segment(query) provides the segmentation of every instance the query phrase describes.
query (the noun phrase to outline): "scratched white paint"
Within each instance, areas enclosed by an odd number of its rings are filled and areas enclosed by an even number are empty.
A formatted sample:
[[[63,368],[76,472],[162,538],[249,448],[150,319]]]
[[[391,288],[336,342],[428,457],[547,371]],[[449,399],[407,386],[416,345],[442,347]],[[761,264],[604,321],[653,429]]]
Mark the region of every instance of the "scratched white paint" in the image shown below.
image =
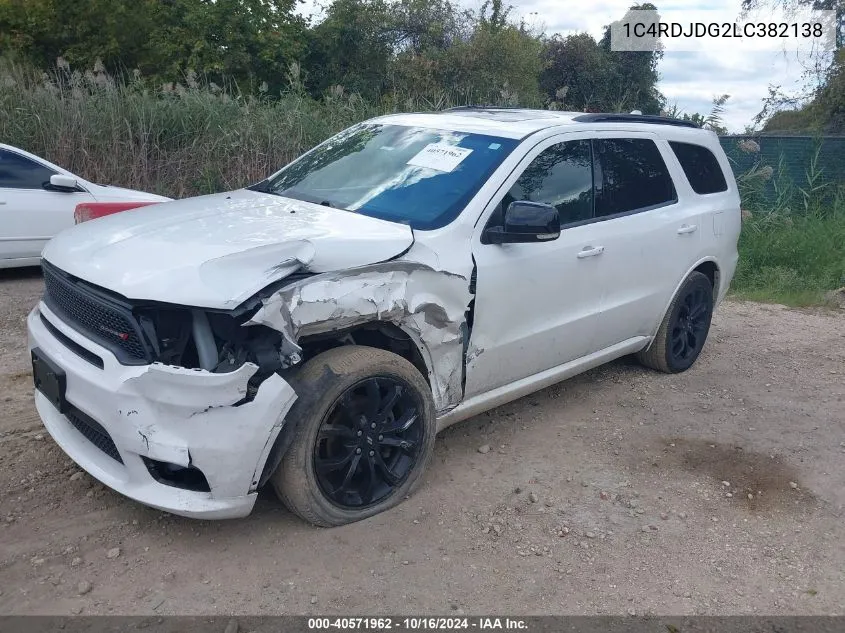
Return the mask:
[[[463,356],[465,312],[471,297],[468,280],[464,277],[419,264],[399,261],[383,263],[338,273],[328,273],[293,284],[269,297],[248,324],[262,324],[280,331],[291,346],[297,348],[300,337],[377,321],[393,323],[407,333],[421,351],[428,368],[436,408],[439,413],[458,405],[462,396]]]

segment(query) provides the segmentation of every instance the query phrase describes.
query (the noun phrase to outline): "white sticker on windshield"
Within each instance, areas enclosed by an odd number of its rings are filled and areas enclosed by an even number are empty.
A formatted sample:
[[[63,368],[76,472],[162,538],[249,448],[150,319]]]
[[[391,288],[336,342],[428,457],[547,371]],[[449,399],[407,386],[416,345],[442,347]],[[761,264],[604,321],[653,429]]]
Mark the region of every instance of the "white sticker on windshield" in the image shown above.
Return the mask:
[[[428,145],[421,151],[406,163],[409,165],[428,168],[443,172],[451,172],[458,167],[463,160],[472,153],[473,150],[459,147],[443,143],[434,143]]]

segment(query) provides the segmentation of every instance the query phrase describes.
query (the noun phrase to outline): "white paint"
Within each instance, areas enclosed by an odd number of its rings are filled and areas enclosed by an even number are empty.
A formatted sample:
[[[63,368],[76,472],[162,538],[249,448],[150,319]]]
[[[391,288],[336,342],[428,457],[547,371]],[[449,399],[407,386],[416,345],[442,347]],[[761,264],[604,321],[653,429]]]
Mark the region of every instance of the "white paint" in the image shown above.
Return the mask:
[[[424,148],[407,162],[408,165],[431,169],[442,172],[452,172],[472,153],[471,149],[457,147],[446,143],[431,143]]]
[[[0,268],[37,265],[39,255],[49,239],[74,225],[73,212],[78,203],[94,202],[169,201],[166,197],[138,191],[94,184],[30,153],[0,143],[0,153],[10,153],[50,170],[54,174],[50,180],[59,184],[70,185],[74,183],[83,191],[51,191],[44,189],[31,189],[0,187]]]
[[[288,286],[266,300],[250,322],[263,324],[282,332],[291,346],[298,350],[296,342],[302,337],[330,330],[339,330],[370,322],[390,322],[405,331],[422,351],[427,364],[437,411],[445,411],[457,405],[462,397],[461,383],[463,375],[463,335],[461,330],[467,305],[471,299],[468,278],[436,270],[421,264],[387,262],[351,271],[326,274]]]
[[[291,387],[276,374],[262,383],[253,401],[233,407],[244,397],[248,380],[258,368],[248,363],[231,373],[219,374],[155,364],[147,366],[121,366],[109,351],[94,343],[60,321],[47,307],[40,303],[28,317],[29,349],[36,347],[67,373],[67,400],[99,422],[111,436],[124,462],[123,466],[92,445],[38,392],[35,403],[48,431],[67,454],[100,482],[135,500],[177,514],[199,518],[229,518],[247,515],[255,502],[255,477],[260,473],[268,452],[268,443],[275,439],[296,396]],[[193,464],[207,476],[211,491],[207,493],[182,490],[157,483],[146,470],[140,456],[183,465]],[[66,336],[103,358],[104,370],[98,369],[68,349],[46,329],[41,320],[41,313]]]
[[[444,429],[451,425],[545,388],[625,355],[633,353],[643,348],[651,341],[647,337],[635,337],[605,349],[594,352],[586,356],[532,375],[464,400],[461,405],[438,418],[438,430]]]
[[[652,339],[669,301],[689,271],[704,261],[714,261],[720,269],[717,297],[723,298],[735,270],[740,223],[738,191],[731,177],[726,193],[696,196],[666,141],[696,142],[712,149],[728,177],[731,170],[714,134],[695,129],[637,123],[581,124],[572,120],[573,113],[477,112],[385,116],[378,121],[523,139],[451,224],[434,231],[422,231],[344,211],[248,191],[236,191],[122,213],[82,225],[52,241],[44,253],[47,260],[81,278],[134,299],[148,299],[200,307],[232,308],[260,289],[300,268],[316,274],[284,287],[265,298],[246,328],[259,323],[283,333],[282,353],[292,365],[298,362],[301,338],[375,322],[389,322],[404,331],[419,350],[427,367],[440,428],[645,346]],[[278,375],[263,382],[254,401],[235,407],[256,367],[248,364],[227,375],[162,366],[130,367],[119,365],[112,354],[70,329],[41,305],[29,317],[30,347],[38,346],[67,372],[68,399],[104,425],[127,456],[144,456],[201,467],[212,485],[212,493],[188,493],[156,484],[134,458],[121,467],[89,445],[40,395],[35,401],[47,427],[67,453],[102,482],[144,503],[187,515],[212,517],[245,515],[254,501],[254,484],[296,395]],[[569,140],[618,136],[654,138],[675,181],[678,201],[670,206],[563,230],[557,240],[533,244],[483,245],[481,236],[490,216],[530,161],[549,145]],[[105,359],[102,372],[75,355],[42,326],[39,310],[69,338]],[[474,300],[474,321],[468,342],[466,313]],[[577,257],[587,249],[601,249],[598,257]],[[475,266],[477,274],[475,296],[468,291]],[[709,228],[689,233],[677,229],[692,225]]]
[[[193,198],[123,212],[78,225],[49,243],[43,257],[63,270],[132,299],[146,299],[208,308],[232,308],[275,280],[283,278],[302,265],[315,272],[345,269],[382,261],[405,251],[414,241],[409,227],[338,209],[246,190],[237,191]]]

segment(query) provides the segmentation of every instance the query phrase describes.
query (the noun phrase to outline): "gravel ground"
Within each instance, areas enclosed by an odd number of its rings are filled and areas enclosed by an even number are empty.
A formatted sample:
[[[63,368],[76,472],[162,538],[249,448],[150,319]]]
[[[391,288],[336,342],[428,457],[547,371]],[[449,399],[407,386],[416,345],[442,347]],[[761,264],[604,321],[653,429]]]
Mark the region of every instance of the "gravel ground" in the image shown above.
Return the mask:
[[[680,375],[659,375],[624,359],[450,428],[439,435],[435,458],[419,493],[394,510],[358,524],[333,529],[314,529],[287,513],[265,489],[251,517],[236,521],[204,523],[166,515],[120,497],[78,470],[44,432],[33,407],[23,319],[41,292],[41,278],[33,271],[0,271],[0,343],[5,361],[0,378],[0,614],[475,614],[845,614],[845,313],[726,301],[717,313],[707,347],[694,369]]]

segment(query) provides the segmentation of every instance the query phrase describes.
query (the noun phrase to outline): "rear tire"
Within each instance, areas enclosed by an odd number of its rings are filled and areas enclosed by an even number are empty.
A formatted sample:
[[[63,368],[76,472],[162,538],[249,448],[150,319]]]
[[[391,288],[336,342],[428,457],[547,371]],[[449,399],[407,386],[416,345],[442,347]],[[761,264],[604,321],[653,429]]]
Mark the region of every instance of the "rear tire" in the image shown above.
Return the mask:
[[[299,397],[289,413],[289,422],[295,424],[294,437],[271,481],[278,496],[293,513],[318,526],[331,527],[362,520],[395,506],[414,490],[432,456],[436,429],[436,417],[430,387],[419,371],[404,358],[383,350],[361,346],[343,346],[325,352],[308,361],[291,381]]]
[[[653,369],[667,373],[678,373],[689,369],[700,355],[709,332],[713,309],[713,289],[710,279],[705,275],[697,271],[691,273],[681,286],[669,307],[650,346],[637,354],[638,360],[644,365]]]

